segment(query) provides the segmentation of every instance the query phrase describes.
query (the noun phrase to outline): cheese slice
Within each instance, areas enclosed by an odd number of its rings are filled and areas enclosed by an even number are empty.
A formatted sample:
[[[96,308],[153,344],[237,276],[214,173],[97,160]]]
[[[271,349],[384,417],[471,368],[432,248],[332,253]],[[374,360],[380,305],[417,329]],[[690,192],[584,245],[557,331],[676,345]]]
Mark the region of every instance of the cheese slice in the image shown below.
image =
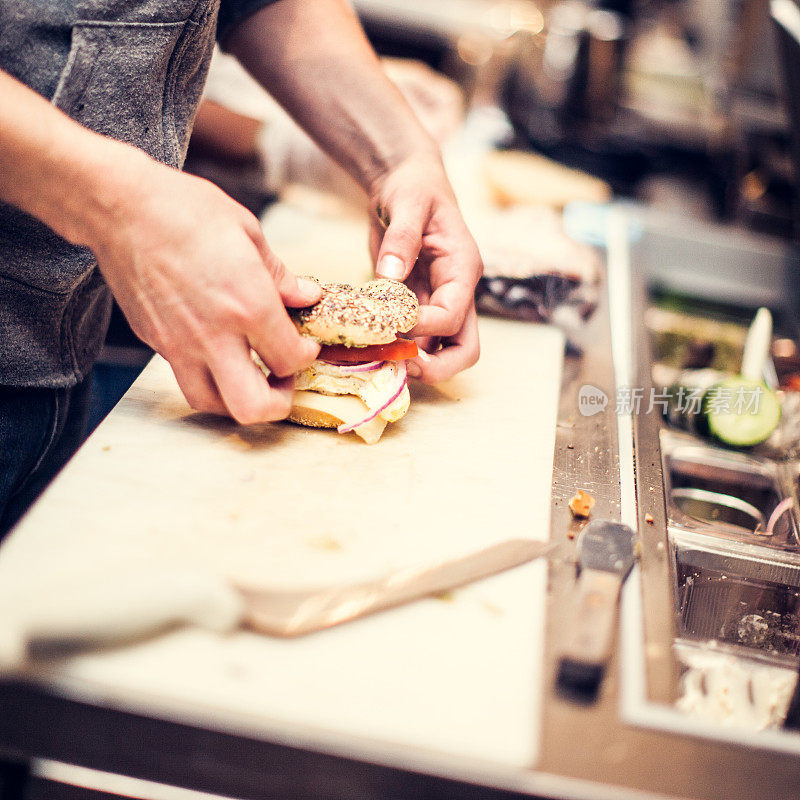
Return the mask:
[[[353,395],[326,395],[311,391],[297,390],[293,396],[290,420],[303,424],[319,427],[336,427],[341,424],[353,424],[369,415],[370,411],[362,401]],[[354,432],[368,444],[373,444],[379,441],[388,422],[379,415],[373,419],[354,429]]]

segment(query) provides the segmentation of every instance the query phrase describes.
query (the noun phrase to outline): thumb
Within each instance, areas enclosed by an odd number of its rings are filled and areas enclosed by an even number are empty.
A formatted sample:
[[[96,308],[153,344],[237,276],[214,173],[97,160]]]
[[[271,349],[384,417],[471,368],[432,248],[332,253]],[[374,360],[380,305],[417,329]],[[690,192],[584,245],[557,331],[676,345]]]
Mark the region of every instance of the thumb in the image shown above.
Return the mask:
[[[285,306],[292,308],[302,308],[313,305],[319,301],[322,295],[322,287],[316,280],[304,277],[297,277],[284,267],[281,274],[281,279],[276,281],[276,285]]]
[[[419,255],[422,243],[422,239],[428,219],[428,210],[424,205],[408,204],[391,209],[391,220],[383,237],[376,264],[376,276],[402,281],[409,275]]]

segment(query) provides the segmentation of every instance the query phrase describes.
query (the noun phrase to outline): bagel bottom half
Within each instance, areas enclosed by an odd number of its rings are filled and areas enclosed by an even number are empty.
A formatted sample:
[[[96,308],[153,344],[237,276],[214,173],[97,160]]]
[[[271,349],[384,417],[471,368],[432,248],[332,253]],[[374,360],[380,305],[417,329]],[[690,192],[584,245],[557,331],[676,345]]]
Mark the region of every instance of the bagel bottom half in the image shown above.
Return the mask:
[[[369,412],[366,405],[355,395],[328,395],[313,391],[298,390],[294,392],[291,410],[287,420],[299,425],[317,428],[336,428],[342,424],[351,424],[365,417]],[[380,438],[387,424],[386,420],[379,416],[356,428],[354,432],[368,444],[376,443]]]

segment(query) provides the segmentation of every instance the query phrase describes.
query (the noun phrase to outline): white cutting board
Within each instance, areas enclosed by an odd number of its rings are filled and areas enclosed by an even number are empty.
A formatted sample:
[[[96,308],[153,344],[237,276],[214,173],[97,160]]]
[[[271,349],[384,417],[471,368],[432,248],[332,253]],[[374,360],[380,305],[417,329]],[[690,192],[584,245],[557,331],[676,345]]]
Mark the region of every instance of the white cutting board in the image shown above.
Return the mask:
[[[156,357],[116,409],[88,441],[4,548],[8,558],[20,542],[57,555],[59,569],[82,569],[89,551],[98,563],[150,559],[213,570],[249,586],[317,586],[379,576],[400,567],[449,558],[507,538],[549,537],[549,495],[556,399],[560,373],[562,338],[554,329],[496,320],[481,322],[484,356],[476,367],[435,388],[414,384],[410,411],[404,419],[388,427],[380,442],[370,447],[355,436],[279,423],[242,428],[229,420],[193,413],[181,396],[167,363]]]
[[[193,565],[262,585],[316,585],[382,573],[405,564],[436,560],[510,537],[548,538],[553,452],[563,348],[562,334],[552,328],[495,320],[481,320],[483,355],[479,365],[439,388],[413,387],[411,412],[372,447],[351,436],[279,424],[242,429],[227,421],[194,414],[183,401],[167,365],[157,358],[0,549],[0,585],[46,592],[48,575],[73,571],[86,575],[130,562]],[[226,637],[189,629],[118,650],[70,659],[49,670],[47,679],[95,701],[143,708],[154,714],[211,715],[215,723],[274,731],[276,725],[333,736],[337,742],[359,741],[518,767],[532,766],[536,759],[547,565],[538,561],[438,599],[426,600],[296,641],[277,640],[245,632]]]

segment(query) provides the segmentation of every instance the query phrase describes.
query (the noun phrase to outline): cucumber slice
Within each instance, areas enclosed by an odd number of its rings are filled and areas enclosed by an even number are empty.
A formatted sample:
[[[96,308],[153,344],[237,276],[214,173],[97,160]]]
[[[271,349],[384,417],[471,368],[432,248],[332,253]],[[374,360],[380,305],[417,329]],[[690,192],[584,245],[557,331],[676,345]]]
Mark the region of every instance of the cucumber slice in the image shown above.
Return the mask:
[[[750,447],[764,442],[777,427],[781,417],[781,408],[776,393],[763,383],[738,376],[724,379],[708,389],[703,400],[703,409],[710,434],[725,444],[734,447]]]

